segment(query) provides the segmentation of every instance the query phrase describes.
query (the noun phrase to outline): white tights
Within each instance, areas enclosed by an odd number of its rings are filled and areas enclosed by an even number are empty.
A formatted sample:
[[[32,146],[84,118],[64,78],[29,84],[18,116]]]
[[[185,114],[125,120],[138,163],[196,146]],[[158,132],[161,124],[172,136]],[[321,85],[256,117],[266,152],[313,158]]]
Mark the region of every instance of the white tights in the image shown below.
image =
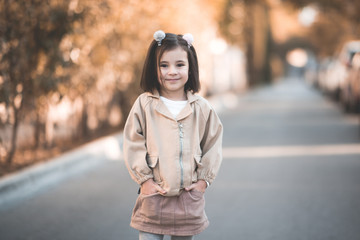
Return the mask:
[[[139,231],[139,240],[163,240],[164,236],[165,235],[156,234],[145,232]],[[171,236],[171,240],[192,240],[194,239],[193,236]]]

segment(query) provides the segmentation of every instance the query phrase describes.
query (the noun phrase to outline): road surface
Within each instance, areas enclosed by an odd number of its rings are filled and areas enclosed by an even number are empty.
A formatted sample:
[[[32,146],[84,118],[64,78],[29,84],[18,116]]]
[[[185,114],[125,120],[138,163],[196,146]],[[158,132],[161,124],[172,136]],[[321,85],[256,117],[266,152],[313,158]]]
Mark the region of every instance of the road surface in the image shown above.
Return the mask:
[[[222,110],[219,115],[224,125],[224,160],[219,174],[216,180],[206,193],[206,211],[211,223],[209,228],[195,238],[201,240],[360,240],[360,158],[359,119],[355,116],[345,115],[336,104],[330,101],[300,80],[288,79],[273,85],[256,89],[237,97],[226,96],[222,98],[223,104],[230,107],[229,101],[238,100],[236,107]],[[129,226],[131,211],[137,195],[137,186],[130,178],[122,160],[118,161],[106,161],[97,167],[62,182],[28,199],[24,199],[15,205],[0,211],[0,240],[26,239],[43,240],[55,239],[64,240],[126,240],[137,239],[137,232]]]

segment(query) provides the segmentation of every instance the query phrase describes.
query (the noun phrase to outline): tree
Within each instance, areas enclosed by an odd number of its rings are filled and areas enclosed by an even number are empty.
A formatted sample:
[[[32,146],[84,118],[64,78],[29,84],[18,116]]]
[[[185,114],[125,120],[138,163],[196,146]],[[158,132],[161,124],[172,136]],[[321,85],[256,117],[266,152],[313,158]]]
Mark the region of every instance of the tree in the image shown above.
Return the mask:
[[[293,5],[296,8],[300,9],[307,6],[314,6],[319,12],[317,19],[310,28],[308,36],[309,41],[316,47],[318,55],[321,57],[326,56],[332,56],[338,49],[344,41],[351,39],[356,39],[360,37],[360,2],[351,0],[334,0],[330,1],[324,0],[284,0],[283,2]]]
[[[51,92],[57,91],[58,84],[67,80],[67,76],[56,73],[55,69],[66,65],[59,50],[59,44],[64,34],[71,30],[71,19],[68,18],[67,7],[68,1],[64,1],[60,3],[57,1],[47,1],[35,0],[31,1],[21,0],[17,1],[5,0],[0,3],[1,28],[0,31],[0,58],[0,80],[0,104],[5,107],[7,115],[3,118],[1,124],[11,126],[11,138],[10,143],[7,147],[6,162],[11,163],[16,149],[17,137],[17,133],[20,122],[29,113],[34,109],[40,109],[42,102],[41,97]]]
[[[354,32],[358,30],[358,27],[360,23],[360,17],[358,13],[360,12],[360,3],[359,1],[347,0],[334,0],[330,1],[326,0],[283,0],[283,2],[286,2],[294,5],[295,7],[300,8],[310,5],[314,5],[318,7],[323,14],[333,14],[333,12],[335,12],[340,15],[341,15],[355,26],[353,30]]]
[[[269,82],[271,79],[271,75],[269,61],[272,42],[270,21],[269,18],[269,7],[266,0],[229,0],[226,5],[224,17],[221,22],[222,32],[227,39],[234,44],[240,46],[245,49],[247,62],[247,73],[250,85],[255,85],[264,82]]]

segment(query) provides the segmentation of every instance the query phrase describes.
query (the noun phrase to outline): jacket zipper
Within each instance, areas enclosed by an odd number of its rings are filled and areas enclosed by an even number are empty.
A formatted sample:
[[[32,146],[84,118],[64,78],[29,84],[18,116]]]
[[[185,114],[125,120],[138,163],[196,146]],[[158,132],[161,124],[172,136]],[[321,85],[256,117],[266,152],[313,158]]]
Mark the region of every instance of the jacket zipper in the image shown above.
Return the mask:
[[[180,183],[180,189],[182,189],[184,184],[183,181],[183,150],[183,127],[182,123],[179,122],[178,124],[179,128],[179,132],[180,146],[179,161],[181,174]]]

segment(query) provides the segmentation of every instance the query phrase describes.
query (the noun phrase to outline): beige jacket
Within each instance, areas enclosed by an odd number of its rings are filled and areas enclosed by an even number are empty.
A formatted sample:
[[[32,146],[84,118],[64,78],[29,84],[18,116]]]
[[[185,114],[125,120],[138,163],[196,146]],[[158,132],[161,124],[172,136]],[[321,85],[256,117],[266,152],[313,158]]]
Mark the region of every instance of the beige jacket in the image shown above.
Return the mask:
[[[188,103],[175,119],[159,97],[159,92],[153,94],[149,93],[143,93],[138,97],[131,110],[125,125],[124,132],[124,156],[127,167],[132,178],[139,184],[151,178],[168,192],[165,196],[175,196],[180,194],[184,188],[201,179],[212,183],[218,172],[222,159],[222,138],[223,128],[219,118],[207,101],[203,98],[190,92],[187,93]]]

